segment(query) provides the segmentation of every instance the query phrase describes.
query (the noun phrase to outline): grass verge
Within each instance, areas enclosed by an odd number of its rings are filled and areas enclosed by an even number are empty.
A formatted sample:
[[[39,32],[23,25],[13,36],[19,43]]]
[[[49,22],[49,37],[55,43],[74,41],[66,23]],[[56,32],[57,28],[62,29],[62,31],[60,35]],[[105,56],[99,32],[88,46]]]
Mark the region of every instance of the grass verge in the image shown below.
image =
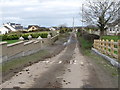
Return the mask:
[[[62,34],[64,35],[60,35],[58,40],[56,41],[54,45],[51,45],[47,47],[42,49],[38,52],[30,55],[18,58],[10,60],[10,61],[3,63],[0,67],[0,71],[2,71],[3,78],[2,76],[2,78],[3,82],[7,80],[18,72],[22,70],[24,68],[28,66],[30,66],[35,63],[39,63],[37,62],[42,61],[46,59],[47,58],[53,57],[54,56],[60,53],[64,48],[65,47],[61,44],[65,42],[62,41],[66,41],[69,36],[69,34]],[[58,43],[59,42],[61,43]]]
[[[18,40],[4,40],[9,44],[15,43],[20,41]]]
[[[110,75],[114,76],[118,76],[118,68],[115,67],[110,64],[110,62],[109,62],[103,58],[101,56],[97,55],[91,51],[92,45],[93,43],[87,41],[81,37],[78,37],[78,40],[81,48],[80,49],[81,53],[86,56],[92,60],[98,65],[102,68],[106,70],[104,71],[108,71],[110,74]],[[79,36],[79,32],[77,35]]]
[[[102,36],[102,39],[108,40],[107,39],[110,41],[111,40],[115,40],[113,41],[118,42],[116,41],[120,39],[118,36],[112,36],[106,35],[108,36]]]
[[[49,55],[49,52],[45,51],[46,50],[42,50],[37,53],[31,55],[18,58],[12,60],[8,62],[3,63],[2,66],[2,72],[8,72],[8,71],[13,69],[16,68],[17,68],[29,63],[33,63],[37,61],[42,59],[44,57]]]

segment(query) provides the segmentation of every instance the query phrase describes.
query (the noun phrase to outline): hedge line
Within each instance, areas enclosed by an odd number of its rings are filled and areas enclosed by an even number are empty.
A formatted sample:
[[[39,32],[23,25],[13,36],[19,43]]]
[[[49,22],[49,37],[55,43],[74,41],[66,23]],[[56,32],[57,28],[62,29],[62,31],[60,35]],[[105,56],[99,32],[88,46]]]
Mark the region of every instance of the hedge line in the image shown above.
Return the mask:
[[[33,39],[34,38],[38,38],[40,36],[43,38],[47,38],[48,33],[34,33],[28,34],[29,33],[25,34],[10,34],[0,35],[0,39],[1,37],[2,41],[7,40],[18,40],[20,36],[21,38],[21,36],[26,40],[27,40],[29,35],[31,35]]]
[[[80,29],[77,31],[79,32],[79,36],[82,36],[83,38],[84,39],[88,41],[88,42],[92,42],[93,44],[94,40],[95,39],[99,39],[101,37],[99,35],[91,34],[87,33],[89,32],[83,31]]]

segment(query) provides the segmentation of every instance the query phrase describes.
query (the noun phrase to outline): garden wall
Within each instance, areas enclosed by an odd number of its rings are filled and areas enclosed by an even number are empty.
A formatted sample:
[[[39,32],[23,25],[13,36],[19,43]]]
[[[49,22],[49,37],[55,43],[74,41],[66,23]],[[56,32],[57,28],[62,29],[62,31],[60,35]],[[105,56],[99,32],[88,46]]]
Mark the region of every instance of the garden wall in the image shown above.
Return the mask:
[[[58,35],[55,36],[51,38],[44,38],[40,40],[36,39],[37,40],[31,40],[27,42],[21,41],[11,44],[7,44],[7,42],[1,42],[0,45],[0,63],[11,60],[11,59],[20,57],[32,54],[37,52],[42,49],[42,48],[47,46],[53,44],[56,39],[57,41]]]

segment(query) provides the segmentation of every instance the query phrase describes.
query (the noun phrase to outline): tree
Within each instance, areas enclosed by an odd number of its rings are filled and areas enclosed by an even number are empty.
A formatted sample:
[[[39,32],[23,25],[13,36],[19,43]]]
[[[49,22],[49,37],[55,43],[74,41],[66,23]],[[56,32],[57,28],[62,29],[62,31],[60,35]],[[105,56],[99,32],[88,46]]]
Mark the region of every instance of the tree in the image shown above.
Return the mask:
[[[83,11],[82,15],[83,13],[83,18],[84,22],[90,25],[90,24],[98,26],[98,27],[100,30],[100,36],[104,35],[104,33],[107,29],[107,24],[114,22],[118,17],[118,12],[120,9],[120,1],[114,1],[114,2],[110,0],[107,0],[103,1],[105,0],[101,1],[103,0],[99,1],[97,0],[96,2],[90,1],[86,3],[88,4],[86,4],[84,9],[83,7]]]
[[[67,26],[67,24],[63,23],[65,24],[62,24],[58,26],[60,29],[68,27]]]

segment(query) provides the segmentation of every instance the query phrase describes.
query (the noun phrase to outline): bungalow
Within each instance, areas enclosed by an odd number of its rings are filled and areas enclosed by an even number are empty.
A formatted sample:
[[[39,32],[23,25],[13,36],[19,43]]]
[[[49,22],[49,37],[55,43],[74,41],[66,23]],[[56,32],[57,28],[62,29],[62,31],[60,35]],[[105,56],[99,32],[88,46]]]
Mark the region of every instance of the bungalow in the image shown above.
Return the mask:
[[[0,34],[5,34],[9,32],[9,29],[3,26],[1,27],[0,28]]]
[[[3,24],[0,28],[0,34],[5,34],[11,32],[15,32],[19,30],[22,30],[23,28],[24,27],[19,24],[12,23],[8,22],[10,23]]]
[[[52,27],[50,27],[49,30],[51,31],[55,31],[56,29]]]
[[[19,31],[23,30],[23,26],[20,25],[22,24],[9,23],[11,22],[7,23],[8,25],[12,27],[16,30]]]
[[[28,31],[33,31],[41,28],[37,25],[29,25],[28,27]]]
[[[110,23],[108,24],[107,35],[118,35],[116,34],[120,33],[120,19],[115,20],[113,23]]]

